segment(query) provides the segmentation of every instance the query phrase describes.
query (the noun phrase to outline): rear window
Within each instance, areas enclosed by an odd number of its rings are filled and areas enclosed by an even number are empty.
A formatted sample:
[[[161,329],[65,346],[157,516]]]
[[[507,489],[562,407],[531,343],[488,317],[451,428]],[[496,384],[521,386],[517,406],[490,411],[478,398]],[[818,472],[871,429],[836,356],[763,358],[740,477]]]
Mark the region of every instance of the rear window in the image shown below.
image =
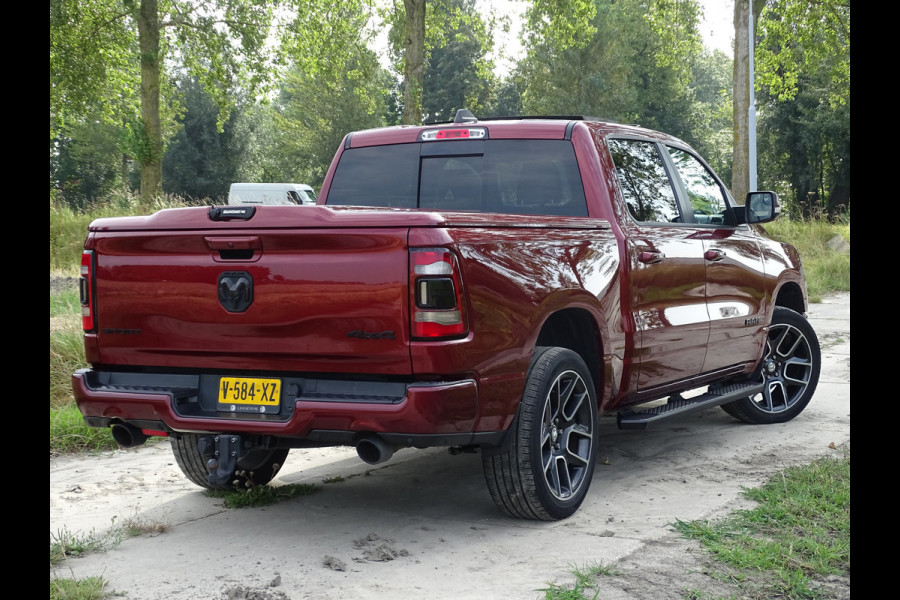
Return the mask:
[[[587,216],[585,195],[571,142],[561,140],[468,140],[448,142],[430,142],[349,149],[342,154],[328,194],[327,204],[431,209],[538,215]]]

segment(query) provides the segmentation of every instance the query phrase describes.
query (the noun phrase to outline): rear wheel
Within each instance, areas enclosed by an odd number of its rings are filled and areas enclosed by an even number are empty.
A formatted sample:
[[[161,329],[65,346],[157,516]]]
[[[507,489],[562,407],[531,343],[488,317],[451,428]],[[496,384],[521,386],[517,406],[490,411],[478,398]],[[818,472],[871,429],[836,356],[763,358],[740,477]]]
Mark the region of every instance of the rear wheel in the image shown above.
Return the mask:
[[[209,489],[223,489],[246,488],[269,483],[279,471],[288,454],[289,449],[259,449],[249,451],[237,461],[236,467],[224,485],[212,485],[209,480],[206,460],[201,453],[199,444],[201,436],[196,434],[180,434],[171,438],[171,443],[176,463],[187,478],[199,486]]]
[[[764,388],[761,393],[723,405],[723,410],[741,421],[756,424],[785,423],[800,414],[808,404],[816,388],[820,373],[821,363],[820,349],[817,337],[809,322],[800,314],[786,308],[776,307],[768,334],[761,372]]]
[[[511,443],[501,451],[483,456],[484,473],[491,494],[498,507],[508,515],[519,518],[546,520],[558,520],[572,515],[583,502],[591,481],[595,465],[597,445],[597,403],[591,376],[581,357],[566,348],[536,348],[530,368]]]

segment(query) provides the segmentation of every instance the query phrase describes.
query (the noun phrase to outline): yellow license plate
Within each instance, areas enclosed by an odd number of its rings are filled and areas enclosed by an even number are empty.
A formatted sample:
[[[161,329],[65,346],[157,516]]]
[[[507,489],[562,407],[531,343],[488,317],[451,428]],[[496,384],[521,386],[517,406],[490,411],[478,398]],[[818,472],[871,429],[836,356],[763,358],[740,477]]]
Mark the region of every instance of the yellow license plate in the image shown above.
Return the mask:
[[[281,381],[277,379],[222,377],[219,382],[218,401],[220,405],[234,405],[233,410],[241,410],[236,407],[277,407],[280,401]]]

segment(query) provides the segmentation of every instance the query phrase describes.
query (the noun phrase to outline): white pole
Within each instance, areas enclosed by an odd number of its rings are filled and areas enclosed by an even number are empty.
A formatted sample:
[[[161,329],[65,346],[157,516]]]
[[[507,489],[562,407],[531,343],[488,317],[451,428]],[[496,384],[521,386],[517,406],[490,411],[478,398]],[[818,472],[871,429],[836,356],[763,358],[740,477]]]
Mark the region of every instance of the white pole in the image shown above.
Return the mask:
[[[754,68],[755,38],[753,12],[753,1],[748,2],[750,10],[748,12],[749,25],[748,29],[749,33],[749,97],[748,120],[748,148],[749,192],[757,191],[757,160],[756,137],[756,118],[754,80]]]

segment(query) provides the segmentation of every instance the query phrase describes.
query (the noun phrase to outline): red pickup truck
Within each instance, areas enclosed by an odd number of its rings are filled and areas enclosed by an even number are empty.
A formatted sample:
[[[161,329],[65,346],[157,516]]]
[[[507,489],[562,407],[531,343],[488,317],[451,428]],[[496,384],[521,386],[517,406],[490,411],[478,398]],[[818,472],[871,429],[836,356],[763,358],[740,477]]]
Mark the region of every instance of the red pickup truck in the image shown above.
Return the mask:
[[[754,224],[773,220],[780,211],[775,193],[754,192],[739,206],[707,164],[683,141],[646,129],[577,118],[520,118],[479,121],[463,110],[452,123],[359,131],[346,136],[327,174],[316,206],[220,206],[163,210],[151,216],[99,219],[91,223],[82,258],[81,289],[85,351],[90,367],[73,374],[74,396],[88,425],[109,428],[118,444],[134,447],[152,435],[169,436],[178,465],[190,480],[209,489],[266,484],[276,475],[290,448],[353,444],[366,463],[382,463],[398,448],[446,446],[454,452],[480,450],[487,484],[499,509],[514,517],[553,520],[574,514],[588,491],[596,460],[599,414],[616,413],[620,428],[640,428],[671,415],[717,406],[746,423],[780,423],[798,416],[814,393],[820,370],[819,341],[806,319],[807,295],[801,261],[794,247],[762,237]]]

